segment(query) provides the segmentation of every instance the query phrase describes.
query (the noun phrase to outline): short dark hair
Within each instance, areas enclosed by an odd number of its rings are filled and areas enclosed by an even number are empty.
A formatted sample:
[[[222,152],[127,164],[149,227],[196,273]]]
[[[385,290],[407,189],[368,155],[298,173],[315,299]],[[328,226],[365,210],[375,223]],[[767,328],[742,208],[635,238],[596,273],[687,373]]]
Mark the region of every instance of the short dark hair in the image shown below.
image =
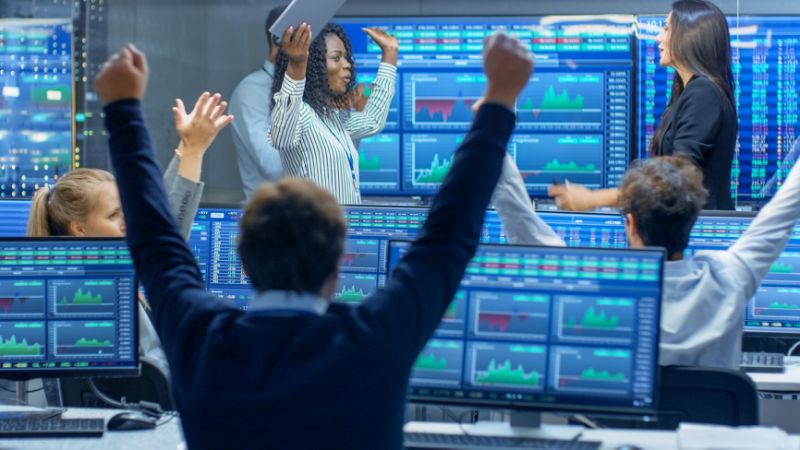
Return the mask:
[[[265,25],[265,31],[268,41],[270,49],[275,45],[277,45],[277,38],[270,32],[270,28],[277,20],[283,12],[287,6],[283,6],[278,6],[271,9],[268,14]]]
[[[624,214],[631,214],[635,219],[638,233],[645,245],[666,247],[669,256],[684,251],[688,244],[691,230],[708,196],[708,192],[703,184],[703,175],[694,162],[679,156],[667,156],[651,158],[634,166],[626,174],[621,187],[620,204]]]
[[[307,180],[296,178],[286,178],[276,184],[266,183],[258,189],[245,209],[241,222],[238,249],[243,265],[257,291],[280,290],[317,294],[328,279],[337,269],[339,260],[344,250],[346,224],[342,211],[334,197],[324,189]]]

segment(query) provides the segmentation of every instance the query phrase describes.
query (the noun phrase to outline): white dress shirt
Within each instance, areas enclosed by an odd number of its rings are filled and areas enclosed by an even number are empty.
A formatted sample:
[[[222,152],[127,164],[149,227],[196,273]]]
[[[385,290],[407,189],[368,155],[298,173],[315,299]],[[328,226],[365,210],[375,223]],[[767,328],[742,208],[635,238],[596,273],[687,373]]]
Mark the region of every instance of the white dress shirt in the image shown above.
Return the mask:
[[[740,360],[745,308],[789,240],[794,224],[800,217],[800,165],[795,165],[775,197],[766,205],[739,239],[727,251],[701,251],[687,259],[666,262],[661,314],[659,361],[661,365],[688,365],[737,369]],[[564,242],[535,212],[516,165],[507,155],[504,168],[493,198],[494,205],[508,233],[510,244],[565,246]]]
[[[380,63],[371,94],[362,112],[336,111],[329,117],[319,116],[309,105],[302,101],[306,80],[294,80],[285,74],[281,90],[275,94],[275,103],[272,115],[271,142],[279,151],[286,175],[310,179],[330,192],[340,204],[361,204],[359,184],[359,154],[352,141],[379,133],[383,130],[395,91],[396,67],[386,63]]]

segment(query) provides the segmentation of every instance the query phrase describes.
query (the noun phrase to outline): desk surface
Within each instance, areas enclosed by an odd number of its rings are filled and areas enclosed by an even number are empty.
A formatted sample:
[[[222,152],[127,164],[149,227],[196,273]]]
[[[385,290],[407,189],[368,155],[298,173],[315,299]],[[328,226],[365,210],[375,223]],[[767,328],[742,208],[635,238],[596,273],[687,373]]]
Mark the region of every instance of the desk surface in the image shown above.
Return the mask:
[[[49,450],[62,449],[67,450],[102,449],[159,449],[170,450],[185,449],[179,418],[176,417],[152,430],[120,431],[106,431],[102,438],[0,438],[0,449],[5,450],[19,449],[34,450]],[[122,411],[113,409],[68,408],[61,416],[66,419],[75,418],[102,418],[106,420]],[[3,407],[4,410],[24,410],[23,408]],[[159,423],[166,422],[166,418]]]
[[[510,428],[508,424],[496,422],[486,422],[473,425],[463,425],[463,429],[471,434],[482,435],[527,437],[540,437],[558,439],[572,439],[580,432],[580,441],[601,441],[601,450],[613,450],[620,446],[629,445],[635,445],[643,450],[673,450],[678,449],[677,433],[673,431],[666,431],[619,429],[594,430],[586,429],[576,426],[562,425],[543,425],[540,429],[518,428]],[[426,422],[409,422],[403,429],[408,432],[428,432],[454,434],[463,434],[459,424]],[[800,449],[800,436],[791,436],[792,440],[796,448]]]
[[[785,360],[786,370],[782,373],[747,373],[755,383],[759,391],[786,392],[800,392],[800,357],[787,357]]]

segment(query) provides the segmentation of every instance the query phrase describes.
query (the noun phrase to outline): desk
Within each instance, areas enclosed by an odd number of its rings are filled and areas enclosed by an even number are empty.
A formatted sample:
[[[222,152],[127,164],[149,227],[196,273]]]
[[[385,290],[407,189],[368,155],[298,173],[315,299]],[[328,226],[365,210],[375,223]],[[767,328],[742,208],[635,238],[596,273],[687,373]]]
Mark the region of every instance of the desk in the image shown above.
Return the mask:
[[[497,422],[480,422],[473,425],[463,425],[464,430],[470,434],[515,437],[542,437],[558,439],[572,439],[577,433],[582,431],[580,441],[598,441],[602,443],[601,450],[612,450],[622,445],[635,445],[644,450],[674,450],[678,448],[677,433],[673,431],[639,430],[619,429],[596,430],[584,429],[578,426],[560,425],[542,425],[541,429],[523,428],[511,428],[507,423]],[[411,432],[427,432],[453,434],[463,434],[458,424],[448,423],[422,422],[409,422],[404,426],[404,431]],[[800,448],[800,436],[791,436],[797,448]]]
[[[786,369],[783,373],[747,373],[755,383],[760,393],[759,405],[760,409],[760,424],[765,425],[775,425],[791,433],[800,433],[800,357],[787,357],[785,361]]]
[[[161,449],[168,450],[185,449],[179,417],[175,417],[168,422],[152,430],[122,431],[106,431],[102,438],[0,438],[0,449],[5,450],[25,449],[30,450],[54,450],[61,449],[66,450],[113,449],[118,450]],[[83,418],[103,418],[107,420],[122,410],[108,409],[70,408],[64,412],[62,417],[66,419]],[[3,407],[3,410],[25,410],[25,408],[17,407]]]

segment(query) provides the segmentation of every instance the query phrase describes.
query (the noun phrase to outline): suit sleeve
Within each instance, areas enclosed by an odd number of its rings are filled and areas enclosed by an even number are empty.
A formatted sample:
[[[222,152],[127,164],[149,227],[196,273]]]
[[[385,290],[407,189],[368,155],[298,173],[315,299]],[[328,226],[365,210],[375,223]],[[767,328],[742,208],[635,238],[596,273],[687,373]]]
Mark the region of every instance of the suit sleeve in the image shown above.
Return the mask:
[[[487,206],[501,171],[507,144],[515,123],[515,115],[503,106],[488,103],[478,111],[471,130],[455,154],[453,164],[432,206],[430,214],[417,239],[391,272],[385,287],[361,304],[358,312],[373,329],[378,342],[386,343],[390,351],[407,364],[411,364],[437,326],[445,310],[455,294],[467,265],[476,251]]]

